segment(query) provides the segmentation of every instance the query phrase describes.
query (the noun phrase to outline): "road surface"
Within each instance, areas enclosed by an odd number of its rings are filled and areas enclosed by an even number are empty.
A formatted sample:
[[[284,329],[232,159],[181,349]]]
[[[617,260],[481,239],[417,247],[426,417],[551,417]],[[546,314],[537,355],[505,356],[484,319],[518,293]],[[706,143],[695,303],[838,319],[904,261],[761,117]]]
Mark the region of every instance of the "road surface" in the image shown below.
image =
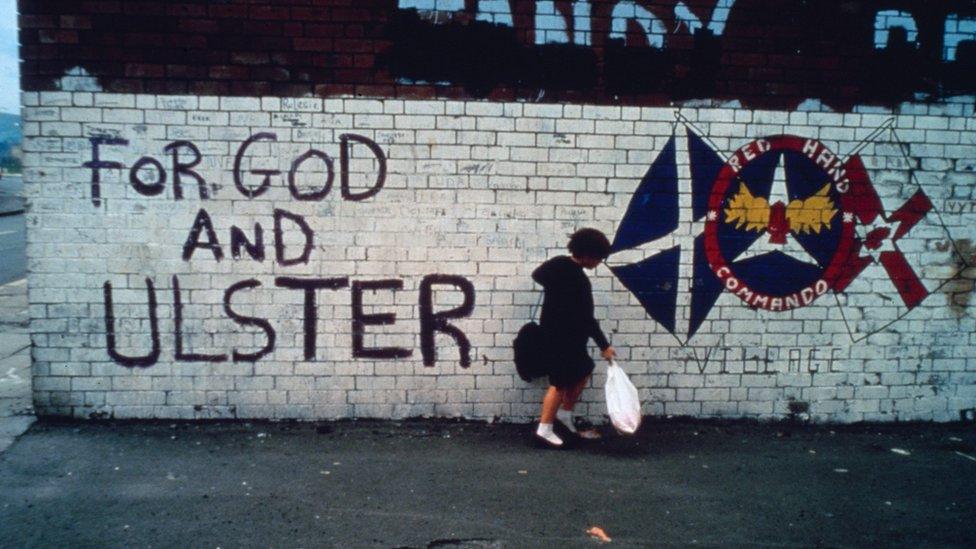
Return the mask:
[[[227,547],[598,548],[602,545],[585,532],[599,526],[612,540],[607,549],[658,547],[975,547],[976,431],[971,424],[938,424],[834,426],[667,421],[653,418],[633,437],[618,437],[605,428],[607,439],[558,451],[535,449],[529,440],[534,426],[460,423],[442,421],[302,423],[38,423],[0,456],[0,517],[2,545],[12,547]]]
[[[0,181],[0,285],[24,277],[26,272],[26,231],[25,218],[23,212],[24,205],[22,180],[20,176],[5,176]]]

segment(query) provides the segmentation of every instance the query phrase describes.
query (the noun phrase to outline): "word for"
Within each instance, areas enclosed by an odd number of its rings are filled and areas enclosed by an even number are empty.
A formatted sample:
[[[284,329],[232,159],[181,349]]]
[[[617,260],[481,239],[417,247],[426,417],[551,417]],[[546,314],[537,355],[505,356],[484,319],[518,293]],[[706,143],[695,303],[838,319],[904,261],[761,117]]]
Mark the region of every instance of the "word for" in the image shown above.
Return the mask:
[[[162,161],[151,156],[140,157],[129,169],[129,184],[140,195],[151,197],[162,194],[171,180],[174,200],[184,199],[183,185],[185,180],[195,181],[200,200],[211,199],[209,187],[205,178],[195,169],[204,160],[200,150],[193,142],[180,140],[171,142],[162,148],[169,156],[168,172]],[[379,193],[385,184],[387,166],[385,154],[375,142],[364,136],[352,133],[339,135],[339,173],[342,198],[348,201],[363,201]],[[319,149],[312,148],[293,159],[285,177],[289,191],[296,201],[321,201],[329,194],[333,186],[336,171],[334,159]],[[263,195],[272,184],[272,178],[282,176],[282,170],[253,168],[245,172],[242,167],[250,147],[259,142],[277,142],[277,134],[263,131],[253,135],[240,144],[235,155],[232,174],[235,187],[241,195],[250,199]],[[101,203],[102,170],[123,170],[124,166],[121,162],[102,159],[102,147],[112,146],[119,147],[129,146],[129,139],[103,135],[90,138],[92,158],[81,165],[91,170],[91,200],[97,208]],[[371,152],[377,164],[377,171],[373,184],[364,191],[354,192],[350,188],[349,173],[350,149],[353,143],[362,144]],[[325,167],[325,179],[317,190],[304,192],[298,188],[297,175],[308,162],[318,162]]]
[[[397,321],[395,313],[365,314],[363,307],[363,294],[367,291],[397,291],[403,288],[403,280],[391,279],[350,282],[348,278],[312,278],[276,277],[274,287],[303,292],[304,360],[315,361],[317,346],[317,325],[318,319],[317,296],[319,291],[351,288],[351,343],[353,358],[396,359],[412,357],[414,350],[398,347],[365,347],[364,338],[368,327],[391,325]],[[461,367],[470,367],[471,345],[466,335],[449,321],[470,316],[475,306],[475,291],[471,282],[460,276],[434,274],[423,277],[419,287],[419,332],[423,362],[426,367],[433,367],[437,358],[435,336],[438,332],[451,336],[458,346]],[[269,319],[244,315],[234,311],[232,300],[237,293],[262,287],[261,281],[250,279],[237,282],[226,288],[223,297],[224,314],[240,326],[260,329],[264,334],[266,343],[260,350],[244,351],[235,348],[228,353],[210,354],[196,353],[186,349],[184,341],[183,300],[178,276],[173,275],[172,280],[175,349],[174,358],[176,362],[255,362],[275,351],[277,333]],[[114,362],[125,367],[150,367],[158,362],[161,352],[157,294],[152,278],[146,278],[151,347],[149,352],[141,356],[128,356],[118,352],[112,284],[106,281],[103,287],[107,353]],[[447,286],[463,295],[462,304],[448,310],[434,312],[434,291],[437,286]]]

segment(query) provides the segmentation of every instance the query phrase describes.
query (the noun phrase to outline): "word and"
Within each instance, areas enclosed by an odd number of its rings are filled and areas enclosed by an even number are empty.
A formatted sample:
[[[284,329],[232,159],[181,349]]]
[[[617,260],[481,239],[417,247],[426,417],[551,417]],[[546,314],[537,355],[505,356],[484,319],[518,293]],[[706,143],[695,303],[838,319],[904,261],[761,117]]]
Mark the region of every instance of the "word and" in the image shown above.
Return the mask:
[[[275,244],[275,260],[281,267],[308,263],[314,244],[314,232],[304,217],[281,209],[273,209],[273,229]],[[209,251],[217,262],[225,258],[224,249],[220,243],[210,215],[205,209],[200,209],[183,247],[182,259],[189,262],[198,248]],[[255,223],[253,242],[243,230],[235,225],[230,228],[230,245],[232,257],[236,260],[242,258],[245,253],[252,259],[262,263],[265,259],[264,231],[260,223]],[[302,235],[303,241],[302,250],[299,255],[290,257],[287,255],[284,235],[285,221],[298,228]],[[207,240],[200,240],[205,236]]]

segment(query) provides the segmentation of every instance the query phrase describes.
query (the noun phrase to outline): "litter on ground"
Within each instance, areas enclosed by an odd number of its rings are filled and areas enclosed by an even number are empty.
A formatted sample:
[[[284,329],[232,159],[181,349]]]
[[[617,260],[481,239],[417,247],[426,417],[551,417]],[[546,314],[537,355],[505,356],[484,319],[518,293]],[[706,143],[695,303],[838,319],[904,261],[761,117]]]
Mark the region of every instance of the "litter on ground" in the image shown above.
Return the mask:
[[[606,533],[603,529],[597,526],[593,526],[586,531],[587,534],[603,543],[608,543],[612,541],[612,540]]]

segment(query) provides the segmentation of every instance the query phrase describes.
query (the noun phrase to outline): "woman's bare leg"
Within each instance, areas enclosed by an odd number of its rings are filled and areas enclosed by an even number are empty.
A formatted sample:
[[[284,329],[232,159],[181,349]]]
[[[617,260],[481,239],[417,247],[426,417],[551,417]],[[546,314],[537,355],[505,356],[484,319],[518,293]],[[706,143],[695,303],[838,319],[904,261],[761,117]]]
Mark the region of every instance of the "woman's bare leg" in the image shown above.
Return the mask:
[[[563,410],[572,411],[581,394],[589,380],[591,376],[587,376],[580,381],[580,382],[564,391],[561,406]]]
[[[555,418],[556,414],[561,402],[565,401],[565,390],[561,390],[554,386],[550,386],[543,400],[540,423],[545,424],[552,424]]]
[[[564,397],[563,395],[564,391],[552,386],[550,386],[543,400],[540,422],[536,432],[536,436],[542,439],[548,444],[553,447],[560,447],[563,443],[562,439],[555,434],[553,428],[553,422],[556,417],[557,411]]]
[[[567,415],[563,419],[564,423],[572,423],[572,416],[570,412],[573,410],[582,392],[585,388],[591,376],[587,376],[575,385],[565,390],[563,396],[561,403],[561,409],[566,412],[560,412]],[[600,438],[599,432],[594,429],[589,429],[576,433],[582,437],[588,439]],[[575,426],[571,430],[576,432]]]

